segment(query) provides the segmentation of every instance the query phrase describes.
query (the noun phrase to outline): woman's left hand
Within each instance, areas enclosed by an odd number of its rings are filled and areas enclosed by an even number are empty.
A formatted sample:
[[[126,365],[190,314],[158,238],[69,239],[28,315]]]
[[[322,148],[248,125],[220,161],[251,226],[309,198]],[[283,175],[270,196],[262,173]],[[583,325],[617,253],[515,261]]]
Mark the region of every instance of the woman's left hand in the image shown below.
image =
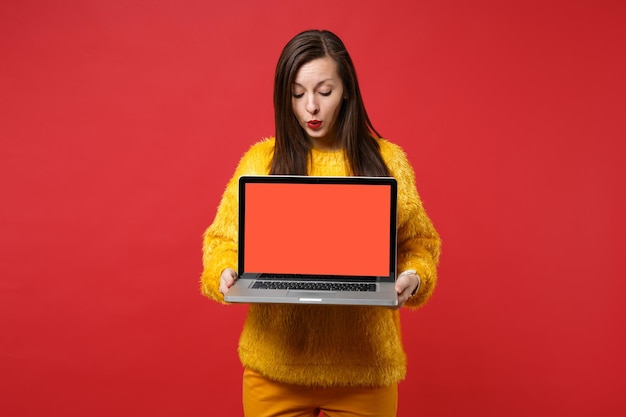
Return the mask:
[[[406,272],[399,275],[396,281],[395,288],[398,295],[398,304],[397,308],[401,307],[405,304],[407,300],[413,296],[418,288],[420,283],[420,278],[416,273],[411,271],[412,272]]]

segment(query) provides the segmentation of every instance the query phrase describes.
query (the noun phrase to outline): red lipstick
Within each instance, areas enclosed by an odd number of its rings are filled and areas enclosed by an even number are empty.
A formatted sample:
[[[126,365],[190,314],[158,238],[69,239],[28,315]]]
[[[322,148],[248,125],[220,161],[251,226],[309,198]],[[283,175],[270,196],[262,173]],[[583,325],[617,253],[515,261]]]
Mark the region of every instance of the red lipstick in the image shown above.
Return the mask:
[[[321,121],[315,120],[311,120],[307,122],[307,126],[311,129],[318,129],[321,127],[322,123]]]

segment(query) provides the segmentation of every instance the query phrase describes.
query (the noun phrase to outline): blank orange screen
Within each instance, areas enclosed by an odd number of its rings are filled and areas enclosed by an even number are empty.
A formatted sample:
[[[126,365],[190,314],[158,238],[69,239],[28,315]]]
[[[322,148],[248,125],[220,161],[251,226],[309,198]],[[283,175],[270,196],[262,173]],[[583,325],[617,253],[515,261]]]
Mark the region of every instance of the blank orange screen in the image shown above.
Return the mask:
[[[244,255],[245,272],[260,272],[334,275],[365,275],[388,276],[390,272],[390,242],[391,186],[349,184],[275,184],[247,183],[245,204]]]

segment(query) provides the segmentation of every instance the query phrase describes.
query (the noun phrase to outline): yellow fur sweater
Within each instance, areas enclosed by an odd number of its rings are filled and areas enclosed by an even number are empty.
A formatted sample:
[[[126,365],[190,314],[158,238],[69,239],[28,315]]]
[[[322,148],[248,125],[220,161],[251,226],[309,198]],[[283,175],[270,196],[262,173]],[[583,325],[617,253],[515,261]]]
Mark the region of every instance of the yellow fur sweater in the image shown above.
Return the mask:
[[[338,386],[383,386],[403,380],[406,370],[406,356],[402,345],[399,311],[381,307],[330,306],[277,304],[251,304],[239,342],[239,354],[242,364],[276,381],[309,386],[333,387]],[[421,278],[421,286],[418,293],[404,305],[410,308],[420,307],[431,295],[437,280],[436,270],[440,251],[440,239],[424,210],[416,190],[413,170],[401,148],[380,138],[381,154],[391,173],[398,181],[398,271],[416,270]],[[241,160],[224,193],[214,221],[205,232],[203,248],[203,272],[201,278],[201,290],[206,296],[223,303],[223,296],[218,290],[221,272],[227,267],[237,270],[237,180],[243,174],[267,175],[274,147],[274,138],[254,144]],[[313,149],[309,175],[326,176],[348,175],[341,151],[322,151]]]

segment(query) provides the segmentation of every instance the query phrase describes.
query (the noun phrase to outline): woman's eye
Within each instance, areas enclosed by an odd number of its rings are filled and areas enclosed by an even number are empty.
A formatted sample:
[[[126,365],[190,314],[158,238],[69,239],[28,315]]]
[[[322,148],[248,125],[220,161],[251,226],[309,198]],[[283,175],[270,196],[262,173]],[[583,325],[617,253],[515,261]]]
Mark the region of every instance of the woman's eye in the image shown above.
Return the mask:
[[[294,93],[292,94],[294,98],[298,99],[303,97],[304,95],[304,93],[300,93],[298,94]]]
[[[321,95],[326,97],[331,95],[332,91],[333,90],[325,92],[320,92]]]

